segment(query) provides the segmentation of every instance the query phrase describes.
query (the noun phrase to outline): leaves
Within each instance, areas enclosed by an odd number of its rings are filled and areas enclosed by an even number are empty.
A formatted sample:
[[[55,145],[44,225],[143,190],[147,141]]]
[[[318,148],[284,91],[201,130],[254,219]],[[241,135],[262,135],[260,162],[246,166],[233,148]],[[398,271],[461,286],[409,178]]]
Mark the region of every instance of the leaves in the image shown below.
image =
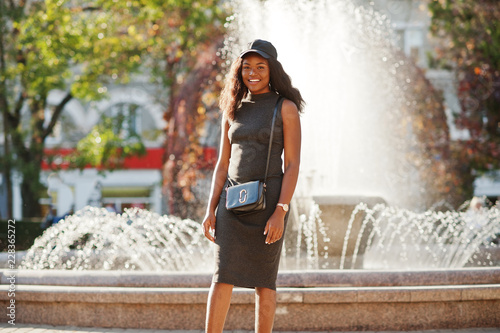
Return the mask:
[[[107,117],[103,117],[101,122],[92,128],[90,132],[86,137],[79,141],[76,148],[76,152],[66,157],[70,168],[78,168],[82,170],[87,167],[94,167],[103,170],[113,170],[122,167],[126,157],[137,155],[141,156],[145,155],[146,151],[145,147],[140,137],[135,134],[128,135],[124,134],[123,128],[124,118],[120,117],[113,118]]]
[[[198,55],[211,44],[213,36],[222,36],[226,7],[213,0],[202,1],[184,0],[132,0],[122,1],[96,0],[91,2],[84,0],[46,0],[42,1],[0,2],[0,103],[12,142],[13,153],[18,157],[18,168],[22,173],[33,165],[40,165],[43,157],[46,123],[47,96],[52,89],[67,91],[68,95],[84,101],[94,101],[107,97],[108,86],[130,82],[132,75],[141,72],[150,76],[154,82],[162,83],[172,95],[196,64]],[[77,147],[82,150],[80,156],[73,156],[73,164],[79,167],[88,164],[105,167],[118,167],[124,155],[140,152],[144,147],[137,141],[128,141],[109,131],[108,123],[105,127],[96,128]],[[24,216],[36,216],[39,212],[37,191],[29,189],[39,187],[39,167],[23,175],[23,200],[31,211],[25,211]],[[27,115],[21,115],[24,106],[30,110]],[[53,114],[55,122],[60,114]],[[99,137],[101,142],[94,141]]]
[[[467,129],[470,134],[470,139],[459,142],[457,148],[460,152],[456,154],[471,168],[481,173],[500,167],[500,131],[500,24],[500,8],[497,1],[487,0],[476,1],[468,0],[453,1],[447,0],[429,2],[429,8],[432,15],[431,31],[441,42],[437,52],[439,61],[447,61],[455,68],[458,84],[458,93],[461,109],[456,118],[457,128]]]

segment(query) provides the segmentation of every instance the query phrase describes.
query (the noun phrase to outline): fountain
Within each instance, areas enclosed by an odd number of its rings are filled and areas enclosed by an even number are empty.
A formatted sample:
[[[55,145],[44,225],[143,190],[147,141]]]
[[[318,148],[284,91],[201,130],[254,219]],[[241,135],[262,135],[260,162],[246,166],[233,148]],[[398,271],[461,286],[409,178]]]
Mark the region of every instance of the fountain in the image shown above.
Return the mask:
[[[170,216],[161,216],[152,212],[136,208],[128,209],[122,214],[110,212],[104,208],[100,208],[88,206],[49,228],[42,236],[38,238],[26,255],[21,266],[24,269],[113,270],[168,271],[210,271],[211,267],[202,258],[209,253],[209,243],[201,232],[199,223]]]
[[[361,201],[371,206],[381,203],[421,211],[426,210],[436,191],[424,179],[426,174],[433,174],[434,156],[430,158],[423,153],[417,133],[410,125],[413,121],[413,105],[423,101],[412,95],[411,85],[419,81],[411,76],[412,68],[411,61],[395,51],[395,38],[388,15],[377,11],[366,2],[364,6],[356,5],[354,1],[299,1],[292,4],[285,0],[270,1],[240,1],[235,3],[235,14],[229,27],[234,31],[227,44],[228,59],[232,59],[246,42],[258,38],[269,39],[277,47],[278,57],[307,102],[306,110],[302,117],[303,131],[303,146],[299,184],[295,197],[306,201],[311,197],[319,206],[329,242],[318,239],[322,254],[330,259],[326,262],[318,258],[319,268],[339,268],[342,255],[350,266],[356,239],[347,242],[348,250],[343,252],[344,238],[351,213]],[[362,218],[356,218],[351,225],[350,236],[355,238],[361,229]],[[362,267],[364,247],[358,248],[357,269]]]
[[[283,253],[282,270],[278,279],[279,293],[275,330],[402,330],[500,326],[500,273],[496,240],[500,225],[499,207],[484,210],[479,229],[475,224],[478,218],[459,211],[437,212],[425,209],[426,186],[422,180],[422,170],[407,161],[407,151],[420,151],[414,133],[400,123],[407,115],[399,108],[408,101],[403,94],[411,80],[400,83],[397,73],[406,64],[392,52],[388,18],[372,9],[341,1],[322,1],[249,0],[232,2],[236,13],[229,23],[230,34],[223,51],[230,59],[246,42],[256,38],[270,39],[276,46],[281,61],[309,104],[303,118],[304,144],[300,182]],[[202,329],[212,261],[211,245],[203,238],[197,222],[158,215],[139,209],[129,210],[120,215],[95,208],[85,208],[47,230],[28,252],[18,272],[0,270],[3,292],[11,273],[16,277],[16,301],[18,322],[87,326],[183,329]],[[251,290],[235,288],[226,329],[253,329],[253,294]],[[0,304],[6,307],[10,299],[4,291],[0,296]]]
[[[416,149],[411,133],[399,124],[405,116],[402,105],[404,84],[398,82],[397,71],[402,71],[405,66],[404,61],[395,55],[388,18],[372,9],[354,5],[347,1],[299,1],[292,4],[285,0],[273,1],[241,1],[236,4],[236,14],[231,26],[238,38],[229,39],[228,59],[232,59],[239,50],[243,49],[246,42],[258,38],[271,40],[278,50],[278,58],[305,98],[307,105],[301,120],[303,125],[303,148],[301,162],[301,191],[322,202],[332,199],[337,202],[347,197],[359,198],[374,197],[398,206],[408,206],[410,201],[415,203],[412,208],[418,208],[419,198],[422,187],[417,170],[408,170],[407,152]]]
[[[330,257],[328,248],[334,245],[323,223],[318,204],[310,203],[309,215],[302,214],[294,225],[299,227],[287,231],[281,263],[281,270],[336,269],[358,268],[369,269],[448,269],[469,266],[500,266],[500,210],[496,207],[474,211],[448,211],[444,212],[428,211],[421,213],[379,204],[370,207],[365,203],[358,204],[351,214],[341,246],[341,257]],[[212,256],[211,244],[203,235],[198,222],[161,215],[137,208],[127,209],[122,215],[104,209],[88,206],[47,229],[24,256],[20,269],[37,270],[45,269],[68,270],[112,270],[208,273],[213,270],[212,260],[204,260]],[[353,225],[357,219],[360,226],[359,231],[354,232]],[[357,263],[362,252],[366,260]]]

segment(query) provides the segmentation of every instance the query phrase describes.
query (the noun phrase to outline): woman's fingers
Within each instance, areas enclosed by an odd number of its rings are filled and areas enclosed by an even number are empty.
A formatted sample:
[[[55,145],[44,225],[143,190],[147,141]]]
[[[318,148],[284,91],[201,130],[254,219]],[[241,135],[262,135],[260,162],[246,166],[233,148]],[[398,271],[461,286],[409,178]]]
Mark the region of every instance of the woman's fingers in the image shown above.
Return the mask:
[[[283,234],[283,230],[281,228],[277,228],[270,226],[269,227],[269,222],[266,226],[266,228],[264,233],[265,235],[267,231],[267,235],[265,243],[267,244],[271,244],[276,242],[276,241],[280,240]]]
[[[212,242],[216,241],[215,240],[215,238],[210,231],[215,229],[215,223],[212,221],[214,220],[206,219],[203,223],[203,229],[205,237],[211,241]]]
[[[212,242],[216,241],[215,240],[215,239],[211,233],[210,234],[210,229],[206,229],[204,233],[205,237]]]
[[[267,233],[267,236],[265,242],[267,244],[273,243],[272,242],[272,230],[268,230],[271,228],[267,227],[266,226],[266,230],[264,234],[266,235]]]

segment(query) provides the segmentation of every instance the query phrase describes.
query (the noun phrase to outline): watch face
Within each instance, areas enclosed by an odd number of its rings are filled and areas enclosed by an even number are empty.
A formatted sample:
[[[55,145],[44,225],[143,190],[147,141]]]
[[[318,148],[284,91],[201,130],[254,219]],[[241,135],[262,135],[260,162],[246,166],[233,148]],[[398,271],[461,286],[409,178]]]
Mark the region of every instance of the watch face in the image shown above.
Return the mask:
[[[286,212],[288,212],[289,208],[289,205],[287,204],[283,204],[279,203],[281,204],[277,204],[282,207],[282,209]]]

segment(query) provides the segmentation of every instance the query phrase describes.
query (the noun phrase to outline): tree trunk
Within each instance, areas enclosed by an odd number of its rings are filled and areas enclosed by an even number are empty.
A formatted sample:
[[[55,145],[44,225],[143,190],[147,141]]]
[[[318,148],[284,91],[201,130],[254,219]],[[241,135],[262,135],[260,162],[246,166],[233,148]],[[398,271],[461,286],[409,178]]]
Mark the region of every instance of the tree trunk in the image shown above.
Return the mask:
[[[4,174],[7,200],[6,201],[7,206],[5,214],[7,218],[13,218],[12,207],[12,194],[11,171],[11,158],[9,134],[8,121],[9,108],[7,98],[7,89],[5,79],[0,82],[0,105],[2,109],[4,138]],[[7,68],[5,60],[6,54],[3,36],[6,31],[5,26],[5,21],[3,16],[0,16],[0,73],[4,76]],[[6,9],[2,1],[0,8],[3,14]],[[0,214],[0,218],[4,215]]]
[[[12,195],[11,168],[11,161],[10,142],[9,138],[8,117],[7,103],[4,103],[4,96],[2,96],[3,122],[4,128],[3,127],[4,135],[4,174],[6,190],[6,218],[8,219],[13,218],[13,214],[12,210],[13,204]],[[0,214],[1,218],[3,214]]]
[[[9,126],[13,136],[12,143],[18,159],[17,163],[19,171],[22,175],[21,190],[21,195],[23,204],[22,209],[23,217],[29,218],[42,216],[41,206],[39,202],[43,188],[43,186],[40,181],[41,171],[41,166],[44,155],[45,139],[52,131],[66,104],[71,100],[72,96],[68,93],[66,97],[58,104],[54,110],[49,126],[46,128],[43,127],[44,119],[43,119],[45,104],[45,99],[41,99],[40,103],[33,102],[30,108],[32,111],[33,130],[28,148],[25,144],[24,136],[20,133],[20,114],[14,117],[10,117],[10,122]]]
[[[36,172],[37,171],[33,170],[33,178],[25,178],[28,176],[26,172],[23,173],[23,179],[21,185],[21,195],[23,204],[22,209],[22,213],[23,217],[27,217],[31,218],[36,217],[41,217],[41,206],[39,202],[40,194],[42,187],[41,183],[38,181],[33,181],[30,179],[36,179]],[[38,170],[38,179],[40,176],[40,170]]]

